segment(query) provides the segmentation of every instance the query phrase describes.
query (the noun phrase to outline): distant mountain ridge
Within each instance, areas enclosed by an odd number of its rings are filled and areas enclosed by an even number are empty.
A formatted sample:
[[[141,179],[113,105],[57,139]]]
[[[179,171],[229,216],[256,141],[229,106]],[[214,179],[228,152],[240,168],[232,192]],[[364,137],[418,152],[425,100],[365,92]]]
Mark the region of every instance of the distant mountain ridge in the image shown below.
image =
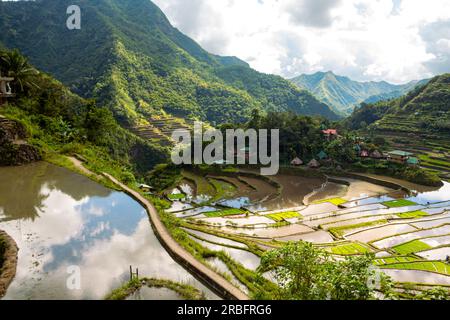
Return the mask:
[[[345,119],[345,123],[352,129],[365,129],[368,125],[371,129],[383,132],[389,132],[429,134],[438,134],[442,137],[446,136],[450,137],[450,74],[443,74],[432,79],[425,85],[414,89],[404,96],[390,101],[382,101],[372,104],[363,104],[361,108],[354,111],[350,117]]]
[[[257,72],[249,67],[247,63],[235,57],[222,57],[208,53],[194,41],[172,26],[162,11],[149,0],[41,0],[37,1],[0,2],[0,42],[9,48],[18,48],[40,69],[53,75],[75,92],[86,98],[94,98],[101,104],[107,105],[122,124],[129,125],[144,124],[150,118],[177,117],[187,119],[196,119],[218,123],[246,121],[254,109],[282,111],[290,111],[300,114],[322,116],[332,120],[340,118],[324,103],[319,101],[312,95],[280,77]],[[66,25],[66,10],[69,5],[80,5],[82,13],[82,30],[67,30]]]
[[[383,100],[397,98],[403,95],[418,86],[425,84],[429,80],[415,81],[402,85],[395,85],[384,81],[378,82],[359,82],[343,76],[339,76],[331,72],[319,72],[308,75],[301,75],[290,80],[300,88],[308,90],[314,94],[318,99],[327,104],[336,112],[347,115],[351,113],[356,105],[357,107],[361,102],[374,103]]]

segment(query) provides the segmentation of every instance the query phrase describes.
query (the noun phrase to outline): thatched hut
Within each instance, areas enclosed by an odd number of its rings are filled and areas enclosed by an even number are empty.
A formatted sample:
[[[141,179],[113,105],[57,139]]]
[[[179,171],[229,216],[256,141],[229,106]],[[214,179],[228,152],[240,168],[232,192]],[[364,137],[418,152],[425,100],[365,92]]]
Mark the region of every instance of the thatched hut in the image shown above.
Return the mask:
[[[297,157],[291,161],[291,165],[294,166],[300,166],[304,164],[304,162],[299,158]]]
[[[319,168],[320,167],[320,163],[315,159],[311,160],[308,164],[308,168],[309,167],[313,169]]]
[[[375,159],[379,159],[383,158],[383,154],[377,150],[373,151],[370,155],[370,157]]]

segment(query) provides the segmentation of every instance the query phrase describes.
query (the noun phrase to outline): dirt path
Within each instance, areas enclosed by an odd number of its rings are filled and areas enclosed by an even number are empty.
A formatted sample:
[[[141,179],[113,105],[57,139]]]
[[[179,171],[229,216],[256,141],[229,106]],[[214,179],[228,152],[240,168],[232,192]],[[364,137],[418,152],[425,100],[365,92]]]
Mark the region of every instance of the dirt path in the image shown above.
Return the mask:
[[[129,188],[107,173],[103,173],[104,176],[123,189],[127,193],[143,205],[146,209],[149,215],[155,234],[159,239],[161,243],[172,257],[179,263],[189,271],[194,273],[199,279],[218,294],[228,299],[241,300],[249,300],[247,296],[221,276],[202,264],[176,242],[172,237],[162,222],[156,209],[148,200],[135,191]]]
[[[72,156],[68,156],[70,157],[67,157],[72,163],[75,167],[75,168],[79,170],[84,174],[88,176],[94,176],[98,178],[103,178],[86,168],[83,164],[83,162],[76,158]]]

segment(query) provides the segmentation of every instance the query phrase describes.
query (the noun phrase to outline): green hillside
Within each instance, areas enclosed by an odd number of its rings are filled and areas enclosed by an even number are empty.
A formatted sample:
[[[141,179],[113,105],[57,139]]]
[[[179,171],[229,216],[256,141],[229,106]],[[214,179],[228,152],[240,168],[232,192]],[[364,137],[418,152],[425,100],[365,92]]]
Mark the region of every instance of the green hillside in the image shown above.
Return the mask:
[[[355,111],[352,115],[346,122],[354,129],[359,129],[369,124],[373,129],[381,131],[418,132],[429,133],[450,134],[450,74],[445,74],[434,78],[426,85],[417,88],[406,95],[400,98],[388,101],[384,101],[373,104],[364,104],[360,109]]]
[[[262,74],[250,69],[246,63],[234,57],[221,57],[208,53],[192,40],[173,27],[160,9],[149,0],[98,0],[94,1],[80,0],[42,0],[34,2],[0,2],[0,26],[3,31],[0,35],[0,40],[7,48],[19,48],[39,68],[53,75],[82,97],[93,98],[109,107],[123,125],[152,125],[153,119],[163,119],[174,116],[189,119],[199,119],[219,123],[231,121],[242,121],[248,119],[253,109],[284,111],[288,110],[303,114],[324,116],[330,119],[337,119],[337,115],[309,94],[300,90],[281,78]],[[67,30],[66,25],[66,7],[77,3],[82,9],[82,30]],[[242,77],[234,74],[235,68],[240,68]]]
[[[0,130],[0,142],[4,142],[0,162],[9,156],[21,151],[17,147],[24,144],[18,136],[26,135],[26,139],[31,146],[39,151],[44,160],[68,167],[73,166],[66,156],[75,156],[85,159],[86,163],[96,172],[107,172],[123,180],[131,180],[135,177],[143,177],[158,164],[168,161],[168,150],[152,144],[134,135],[119,125],[109,110],[98,105],[92,100],[86,100],[73,93],[62,84],[45,73],[39,72],[29,65],[26,60],[16,51],[12,52],[0,50],[0,70],[3,74],[14,75],[16,80],[13,84],[14,90],[17,94],[15,98],[10,98],[7,105],[0,106],[0,129],[2,122],[12,138],[16,135],[17,144],[12,144],[5,140],[5,130]],[[13,130],[26,132],[18,134]],[[6,161],[8,165],[16,164]],[[19,84],[23,83],[23,90]],[[18,127],[10,125],[15,123]]]
[[[291,80],[294,83],[301,88],[311,91],[317,98],[332,107],[334,111],[347,115],[351,113],[356,105],[357,107],[361,102],[372,103],[388,99],[397,98],[418,86],[418,85],[426,83],[426,80],[418,82],[414,81],[404,85],[395,85],[384,82],[360,82],[354,81],[346,77],[338,76],[331,72],[319,72],[311,75],[302,75]]]
[[[343,122],[350,128],[375,136],[381,136],[391,144],[392,148],[410,151],[417,155],[421,161],[421,165],[445,179],[450,180],[450,73],[433,78],[427,85],[417,88],[406,95],[398,99],[370,104],[364,104]]]

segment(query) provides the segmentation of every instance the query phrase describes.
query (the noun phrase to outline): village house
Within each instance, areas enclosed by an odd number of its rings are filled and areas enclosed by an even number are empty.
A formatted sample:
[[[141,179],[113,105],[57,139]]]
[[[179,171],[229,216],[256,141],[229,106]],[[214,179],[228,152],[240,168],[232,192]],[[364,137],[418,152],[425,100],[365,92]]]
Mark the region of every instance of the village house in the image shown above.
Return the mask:
[[[294,166],[299,166],[303,165],[304,162],[299,158],[297,157],[291,161],[291,165]]]
[[[407,165],[414,167],[416,167],[420,166],[420,160],[418,158],[414,157],[409,157],[407,161]]]
[[[335,129],[329,129],[325,130],[322,130],[322,132],[325,138],[329,141],[336,139],[339,135],[338,136],[338,131]]]
[[[404,151],[399,150],[395,150],[395,151],[388,152],[388,160],[391,162],[393,162],[401,164],[407,164],[408,159],[410,159],[413,155],[412,153]]]

